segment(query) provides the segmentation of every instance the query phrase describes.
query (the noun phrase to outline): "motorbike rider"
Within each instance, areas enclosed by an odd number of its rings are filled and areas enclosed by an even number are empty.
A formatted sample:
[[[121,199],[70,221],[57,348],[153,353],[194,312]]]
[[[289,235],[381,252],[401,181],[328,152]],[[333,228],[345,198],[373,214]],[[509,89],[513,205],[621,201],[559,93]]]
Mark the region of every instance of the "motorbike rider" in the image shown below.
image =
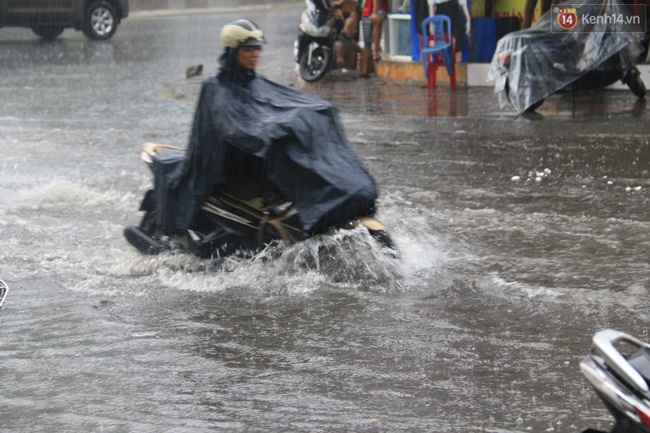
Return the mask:
[[[224,50],[219,59],[220,68],[217,74],[203,82],[183,163],[172,174],[156,177],[156,202],[157,224],[166,235],[185,236],[199,215],[201,207],[210,195],[228,195],[262,210],[289,199],[299,209],[303,231],[312,232],[322,230],[329,225],[353,216],[374,214],[377,194],[374,181],[346,138],[335,106],[329,102],[276,84],[255,72],[266,39],[263,30],[250,20],[240,19],[223,26],[220,35]]]
[[[232,86],[238,86],[247,87],[256,77],[255,69],[261,56],[262,48],[266,41],[263,31],[253,22],[246,20],[237,20],[223,27],[221,33],[221,38],[224,48],[224,52],[220,58],[221,68],[220,75],[224,75],[224,82]],[[266,195],[269,200],[272,192],[263,190],[263,179],[264,170],[263,161],[228,145],[226,158],[229,162],[226,184],[222,187],[222,191],[230,195],[246,200]]]
[[[220,136],[221,131],[215,130],[211,117],[217,94],[212,87],[204,84],[196,109],[184,166],[171,184],[171,190],[178,190],[178,196],[173,200],[177,208],[167,225],[166,230],[171,233],[184,234],[196,216],[200,206],[209,194],[214,183],[219,183],[222,192],[245,201],[264,196],[270,198],[276,195],[272,186],[263,184],[264,164],[262,160],[244,152],[235,147],[223,145],[224,137]],[[257,77],[256,70],[266,39],[262,30],[252,21],[240,19],[223,26],[220,36],[224,50],[219,59],[220,68],[215,84],[230,88],[236,92],[245,94],[246,90]],[[218,170],[212,162],[217,158],[227,161],[223,170]],[[233,101],[218,101],[224,103]]]

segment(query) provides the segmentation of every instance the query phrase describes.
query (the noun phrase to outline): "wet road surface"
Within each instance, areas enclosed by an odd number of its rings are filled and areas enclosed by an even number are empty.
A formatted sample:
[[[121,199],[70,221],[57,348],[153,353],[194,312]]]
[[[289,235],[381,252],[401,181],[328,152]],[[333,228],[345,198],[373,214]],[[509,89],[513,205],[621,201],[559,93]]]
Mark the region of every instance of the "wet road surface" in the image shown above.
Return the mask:
[[[0,315],[0,432],[100,431],[131,432],[275,431],[442,432],[576,432],[588,427],[608,428],[611,419],[577,369],[595,331],[611,326],[648,340],[648,255],[650,251],[648,110],[625,91],[551,97],[537,115],[521,117],[501,108],[490,89],[475,88],[453,92],[442,88],[429,98],[425,89],[374,80],[351,80],[344,73],[312,86],[298,82],[291,57],[295,26],[276,26],[299,13],[300,7],[281,6],[245,12],[269,33],[260,71],[271,79],[337,102],[349,137],[377,181],[381,196],[378,216],[389,228],[403,256],[400,262],[381,260],[354,235],[338,234],[289,248],[277,261],[232,262],[223,267],[185,256],[142,257],[122,239],[122,228],[139,220],[138,203],[152,179],[137,155],[144,140],[185,145],[192,116],[194,83],[183,79],[186,66],[201,63],[209,73],[216,68],[218,28],[243,12],[180,15],[133,14],[109,43],[93,43],[70,30],[52,44],[41,43],[26,29],[0,29],[0,276],[12,289]]]

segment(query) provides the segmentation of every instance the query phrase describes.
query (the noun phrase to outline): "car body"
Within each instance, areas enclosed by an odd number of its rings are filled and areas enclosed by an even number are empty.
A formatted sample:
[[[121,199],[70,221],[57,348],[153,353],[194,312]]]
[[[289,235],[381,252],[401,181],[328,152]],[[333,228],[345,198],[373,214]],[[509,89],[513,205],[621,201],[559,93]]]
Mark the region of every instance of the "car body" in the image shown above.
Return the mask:
[[[128,16],[129,9],[128,0],[0,0],[0,27],[22,27],[31,28],[35,34],[46,40],[56,39],[67,27],[82,31],[89,38],[95,40],[103,40],[111,38],[115,33],[122,19]]]

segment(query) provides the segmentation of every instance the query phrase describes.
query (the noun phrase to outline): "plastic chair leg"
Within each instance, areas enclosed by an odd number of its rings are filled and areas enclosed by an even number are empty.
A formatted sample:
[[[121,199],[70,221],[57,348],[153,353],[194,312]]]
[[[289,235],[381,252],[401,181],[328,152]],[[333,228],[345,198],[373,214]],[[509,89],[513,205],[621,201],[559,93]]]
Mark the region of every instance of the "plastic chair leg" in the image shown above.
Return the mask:
[[[432,90],[436,88],[437,86],[436,81],[437,67],[437,63],[436,61],[432,61],[427,64],[427,88],[428,90]]]
[[[455,61],[453,57],[449,59],[448,60],[448,64],[445,65],[448,73],[449,77],[450,86],[452,90],[456,90],[456,86],[455,65]]]
[[[451,62],[451,73],[449,76],[450,82],[450,86],[452,90],[456,90],[456,83],[455,66],[455,62],[453,58],[452,58],[450,64]]]
[[[445,67],[449,77],[450,86],[452,90],[456,90],[455,67],[455,60],[453,54],[449,51],[444,51],[441,56],[443,59]]]
[[[448,73],[449,77],[450,88],[453,90],[457,89],[455,70],[455,61],[453,56],[448,53],[437,53],[431,56],[431,60],[428,59],[428,55],[424,60],[426,67],[427,87],[429,91],[437,88],[436,77],[438,66],[444,66],[447,73]]]
[[[446,52],[445,60],[448,61],[447,68],[449,75],[450,82],[450,86],[452,90],[456,90],[455,62],[455,56],[456,50],[455,52],[456,41],[453,37],[452,43],[451,50]]]

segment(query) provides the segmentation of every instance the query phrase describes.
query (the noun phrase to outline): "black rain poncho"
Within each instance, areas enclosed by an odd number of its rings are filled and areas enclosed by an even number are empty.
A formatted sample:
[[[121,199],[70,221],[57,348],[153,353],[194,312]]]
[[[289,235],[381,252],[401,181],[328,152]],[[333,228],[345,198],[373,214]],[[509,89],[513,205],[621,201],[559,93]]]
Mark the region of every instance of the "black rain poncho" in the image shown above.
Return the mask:
[[[156,198],[160,227],[169,234],[190,229],[202,205],[213,189],[219,189],[233,181],[231,168],[233,151],[256,157],[254,166],[263,171],[250,174],[251,179],[259,180],[295,204],[304,231],[311,233],[322,232],[332,225],[360,215],[374,215],[377,195],[375,182],[353,149],[345,134],[335,106],[330,102],[278,85],[251,71],[247,72],[236,67],[235,59],[236,51],[228,49],[220,59],[221,69],[218,75],[207,79],[202,86],[189,142],[182,164],[156,164]],[[172,154],[168,158],[177,160],[182,153]]]

